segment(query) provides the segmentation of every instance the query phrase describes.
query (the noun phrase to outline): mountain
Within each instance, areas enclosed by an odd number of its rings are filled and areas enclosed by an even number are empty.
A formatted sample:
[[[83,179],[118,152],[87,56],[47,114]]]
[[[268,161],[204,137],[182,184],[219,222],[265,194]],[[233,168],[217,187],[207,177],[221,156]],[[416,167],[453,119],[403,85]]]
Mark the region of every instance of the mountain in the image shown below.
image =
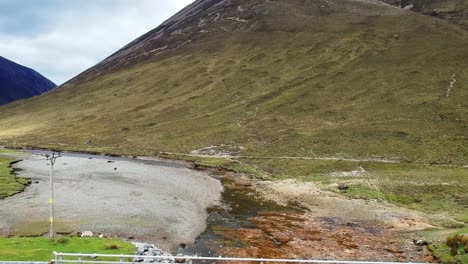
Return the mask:
[[[32,97],[46,92],[57,86],[55,84],[37,72],[31,69],[18,64],[0,56],[0,105],[8,103],[17,100]]]
[[[468,31],[468,0],[382,0],[383,2],[403,8],[439,18],[447,20],[455,24],[461,25],[463,27]]]
[[[305,156],[382,157],[418,162],[463,164],[468,158],[468,32],[458,25],[409,10],[370,0],[269,0],[264,1],[242,0],[198,0],[156,28],[130,43],[104,60],[53,91],[42,96],[0,107],[0,143],[38,146],[123,153],[154,154],[162,151],[187,153],[205,148],[257,156]]]

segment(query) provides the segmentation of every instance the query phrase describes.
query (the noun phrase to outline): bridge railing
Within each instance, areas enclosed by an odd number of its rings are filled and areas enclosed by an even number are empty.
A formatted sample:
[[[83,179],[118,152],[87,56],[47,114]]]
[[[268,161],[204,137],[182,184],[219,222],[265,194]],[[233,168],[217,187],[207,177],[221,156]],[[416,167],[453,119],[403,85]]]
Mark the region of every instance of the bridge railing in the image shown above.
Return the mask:
[[[224,257],[210,257],[188,256],[147,256],[133,255],[111,254],[92,254],[70,253],[63,253],[53,252],[54,256],[52,262],[56,264],[71,263],[78,263],[82,264],[86,263],[117,264],[117,263],[126,264],[142,262],[169,263],[186,263],[191,264],[195,261],[199,261],[205,263],[217,263],[221,262],[226,263],[248,263],[246,262],[262,264],[283,263],[305,263],[328,264],[404,264],[429,264],[427,263],[405,262],[388,262],[366,261],[353,261],[331,260],[292,259],[281,259],[259,258],[246,258]]]

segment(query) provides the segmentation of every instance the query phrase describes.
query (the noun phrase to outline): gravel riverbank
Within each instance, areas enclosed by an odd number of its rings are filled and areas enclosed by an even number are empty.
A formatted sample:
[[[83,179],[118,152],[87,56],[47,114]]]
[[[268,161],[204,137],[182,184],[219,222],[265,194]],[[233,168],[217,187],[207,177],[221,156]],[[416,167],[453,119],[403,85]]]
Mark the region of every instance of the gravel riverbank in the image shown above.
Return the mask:
[[[152,161],[145,161],[89,155],[65,154],[62,158],[58,159],[55,168],[55,218],[58,232],[70,232],[88,230],[98,233],[126,238],[130,237],[157,244],[165,249],[169,249],[180,243],[190,243],[206,228],[207,208],[219,204],[223,187],[219,181],[206,173],[194,171],[177,164]],[[33,154],[23,157],[23,161],[16,165],[18,176],[32,178],[33,183],[25,192],[0,201],[0,232],[6,235],[14,234],[37,235],[48,231],[49,206],[49,167],[43,156]]]

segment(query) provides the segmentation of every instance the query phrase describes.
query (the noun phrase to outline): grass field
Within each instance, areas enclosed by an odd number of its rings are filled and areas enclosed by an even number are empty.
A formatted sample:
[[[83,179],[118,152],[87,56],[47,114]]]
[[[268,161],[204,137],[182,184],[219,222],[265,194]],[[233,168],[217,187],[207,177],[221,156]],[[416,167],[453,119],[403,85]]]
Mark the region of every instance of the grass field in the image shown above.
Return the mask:
[[[389,202],[407,208],[418,210],[429,214],[439,216],[434,219],[432,224],[447,228],[458,228],[468,225],[468,194],[466,190],[468,186],[468,169],[460,166],[447,166],[423,165],[403,163],[360,162],[341,160],[297,160],[289,159],[247,158],[236,160],[179,155],[166,155],[162,157],[188,160],[194,162],[195,165],[219,168],[246,174],[256,178],[267,180],[276,180],[295,179],[300,182],[313,182],[323,189],[335,192],[340,192],[337,187],[340,183],[348,184],[349,189],[341,194],[351,198],[368,199],[374,199]]]
[[[30,179],[20,178],[12,174],[12,170],[9,165],[16,160],[15,159],[2,156],[0,156],[0,199],[13,195],[20,192],[24,190],[25,186],[30,183]],[[0,151],[4,151],[1,148]]]
[[[18,238],[0,238],[0,261],[16,260],[17,261],[29,261],[33,260],[38,261],[50,261],[53,257],[52,251],[68,253],[91,253],[114,254],[132,254],[135,252],[135,248],[131,243],[116,239],[81,238],[76,237],[68,238],[65,237],[56,239],[56,243],[51,243],[48,238]]]
[[[0,147],[0,154],[20,154],[21,152],[17,150],[11,149]]]
[[[283,179],[294,178],[300,181],[310,181],[315,182],[324,189],[338,192],[337,185],[342,182],[350,187],[343,195],[354,198],[383,200],[404,207],[421,211],[433,215],[440,215],[444,220],[434,224],[452,228],[468,225],[468,195],[466,191],[468,187],[468,169],[460,166],[435,166],[404,163],[393,164],[391,163],[336,161],[310,160],[271,160],[260,159],[256,160],[243,160],[258,170],[267,172],[274,179]]]
[[[468,254],[466,254],[462,248],[461,246],[459,249],[459,253],[455,256],[451,255],[450,250],[450,249],[445,242],[445,241],[441,242],[438,242],[434,244],[429,246],[429,248],[433,253],[435,257],[443,263],[448,264],[464,264],[468,263]],[[449,235],[452,236],[456,234],[463,234],[468,235],[468,228],[459,229],[459,230]]]

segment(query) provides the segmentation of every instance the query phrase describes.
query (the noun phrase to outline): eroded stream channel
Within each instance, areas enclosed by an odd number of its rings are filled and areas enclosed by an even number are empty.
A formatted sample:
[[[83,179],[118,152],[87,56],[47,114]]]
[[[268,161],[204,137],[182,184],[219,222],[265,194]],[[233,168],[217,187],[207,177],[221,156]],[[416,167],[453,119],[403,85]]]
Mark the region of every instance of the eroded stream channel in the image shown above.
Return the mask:
[[[253,181],[245,176],[214,169],[194,170],[189,163],[151,159],[114,158],[106,156],[67,153],[57,161],[55,182],[57,231],[61,234],[87,230],[121,238],[149,242],[169,251],[189,255],[247,257],[399,261],[425,262],[431,260],[427,249],[415,246],[411,241],[412,233],[391,223],[393,219],[405,218],[380,206],[337,198],[343,206],[339,213],[334,211],[335,206],[328,203],[322,193],[303,192],[299,198],[311,199],[307,210],[296,202],[282,205],[267,199],[258,191],[258,184],[265,186],[270,183]],[[23,161],[15,165],[19,170],[17,175],[32,178],[34,183],[22,193],[0,201],[0,230],[3,235],[42,235],[48,231],[48,178],[49,166],[41,155],[22,156]],[[367,216],[377,213],[378,217],[356,217],[346,212],[359,211]],[[315,208],[328,210],[326,215],[313,212]],[[345,207],[352,204],[355,209]]]

